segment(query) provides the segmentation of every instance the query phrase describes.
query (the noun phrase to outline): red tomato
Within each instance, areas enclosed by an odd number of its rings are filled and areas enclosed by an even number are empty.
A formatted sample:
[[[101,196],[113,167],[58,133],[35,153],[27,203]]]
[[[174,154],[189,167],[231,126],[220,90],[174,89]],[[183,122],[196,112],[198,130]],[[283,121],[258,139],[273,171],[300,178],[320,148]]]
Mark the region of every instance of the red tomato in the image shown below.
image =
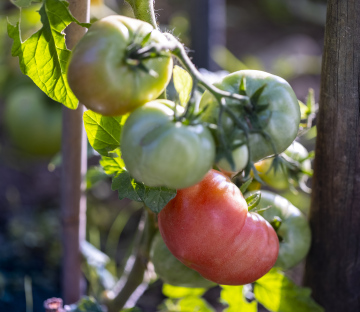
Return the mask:
[[[279,248],[279,243],[276,233],[269,223],[258,214],[248,212],[247,205],[239,189],[223,174],[212,169],[200,183],[186,189],[178,190],[176,197],[168,203],[158,216],[159,229],[165,243],[171,252],[184,264],[197,271],[204,277],[216,283],[226,285],[241,285],[253,282],[268,272],[277,260]]]

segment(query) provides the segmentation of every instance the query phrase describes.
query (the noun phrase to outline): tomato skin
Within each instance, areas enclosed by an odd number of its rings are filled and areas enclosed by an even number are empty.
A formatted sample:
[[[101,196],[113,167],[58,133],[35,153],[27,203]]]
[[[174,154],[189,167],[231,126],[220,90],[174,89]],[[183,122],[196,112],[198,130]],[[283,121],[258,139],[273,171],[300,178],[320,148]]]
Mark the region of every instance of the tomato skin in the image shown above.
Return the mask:
[[[123,115],[148,102],[155,99],[163,92],[171,77],[173,61],[170,54],[166,57],[151,58],[143,61],[145,67],[156,72],[157,76],[155,77],[137,68],[126,63],[127,59],[126,52],[127,47],[135,40],[139,44],[147,34],[151,32],[151,37],[147,44],[166,42],[168,41],[158,30],[154,30],[151,25],[145,22],[123,16],[108,16],[94,23],[89,30],[74,48],[69,62],[67,75],[70,87],[81,103],[90,109],[100,114],[110,116]]]
[[[230,164],[225,158],[221,158],[217,163],[218,168],[229,176],[232,176],[241,171],[245,168],[248,162],[249,157],[248,153],[248,149],[246,145],[243,145],[239,147],[232,151],[232,155],[234,163],[235,168],[233,169]]]
[[[258,172],[259,177],[264,181],[267,185],[276,190],[284,190],[289,189],[290,184],[289,181],[289,173],[287,168],[279,167],[275,172],[275,168],[271,168],[272,164],[273,158],[267,158],[255,164],[255,167]],[[298,161],[307,157],[308,155],[306,148],[299,143],[295,141],[285,150],[284,154],[294,160]],[[301,163],[301,169],[311,171],[311,162],[309,158]],[[297,179],[294,183],[295,188],[298,184],[298,181],[304,178],[306,178],[303,173],[300,172],[296,175]]]
[[[199,182],[212,167],[215,157],[215,144],[212,136],[209,130],[201,125],[183,125],[182,123],[173,121],[174,113],[170,107],[175,103],[164,100],[156,100],[148,103],[131,113],[124,125],[121,137],[121,150],[123,159],[126,167],[132,177],[148,186],[163,186],[176,189],[186,188]]]
[[[4,112],[4,121],[5,129],[13,144],[22,151],[30,155],[47,157],[52,156],[60,150],[61,144],[62,112],[61,105],[50,99],[39,89],[35,86],[23,86],[10,94],[6,99],[6,104]]]
[[[216,284],[210,281],[205,279],[197,272],[193,270],[186,266],[177,259],[172,254],[168,249],[165,244],[159,232],[154,237],[152,244],[150,254],[150,258],[154,266],[155,271],[160,278],[166,283],[174,286],[196,288],[207,288],[215,286]]]
[[[219,284],[228,285],[241,285],[253,282],[268,272],[276,261],[279,247],[278,239],[274,230],[260,215],[248,213],[246,202],[238,188],[222,173],[212,169],[200,183],[186,189],[179,190],[176,197],[168,203],[158,215],[159,229],[165,243],[174,256],[187,266],[197,271],[205,278]]]
[[[286,199],[274,193],[267,191],[261,191],[261,199],[259,205],[260,208],[271,207],[263,212],[263,217],[270,222],[276,215],[281,218],[282,222],[277,232],[282,239],[280,243],[279,255],[275,265],[276,266],[286,270],[293,267],[305,258],[310,248],[311,240],[311,232],[308,221],[298,208],[294,206]]]
[[[239,94],[240,86],[242,79],[246,78],[246,89],[247,95],[251,97],[256,91],[265,84],[267,84],[259,98],[258,104],[269,104],[268,108],[260,112],[254,112],[260,120],[268,120],[263,130],[272,138],[277,154],[283,152],[294,140],[298,131],[300,119],[300,110],[297,98],[290,85],[283,79],[279,77],[265,72],[253,70],[243,70],[230,74],[223,78],[221,82],[213,84],[218,88],[229,92]],[[251,153],[251,161],[256,162],[268,156],[275,154],[273,149],[268,139],[258,133],[251,133],[249,136],[249,141]],[[203,95],[200,104],[200,109],[207,107],[201,120],[217,124],[219,108],[218,103],[210,92],[206,91]],[[230,117],[226,117],[223,122],[224,129],[230,134],[234,129],[234,124]],[[233,100],[227,100],[228,105],[237,106]],[[243,111],[237,114],[240,119],[245,116]]]

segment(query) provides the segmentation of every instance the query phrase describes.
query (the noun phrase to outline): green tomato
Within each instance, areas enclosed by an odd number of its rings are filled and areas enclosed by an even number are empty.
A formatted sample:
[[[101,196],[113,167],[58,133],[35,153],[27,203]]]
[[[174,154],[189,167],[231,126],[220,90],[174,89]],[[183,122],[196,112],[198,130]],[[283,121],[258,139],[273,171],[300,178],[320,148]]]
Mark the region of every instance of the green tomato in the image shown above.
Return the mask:
[[[155,271],[160,278],[166,283],[174,286],[196,288],[207,288],[215,286],[216,284],[208,280],[203,277],[196,271],[186,266],[177,259],[169,250],[165,244],[160,234],[161,233],[157,233],[153,240],[150,253],[150,258],[154,266]]]
[[[263,212],[262,215],[267,221],[271,222],[275,217],[279,217],[282,222],[280,226],[276,231],[280,239],[280,246],[278,258],[275,264],[275,266],[279,267],[285,270],[293,267],[305,258],[309,250],[311,242],[311,232],[308,221],[298,208],[294,206],[286,199],[272,192],[261,190],[261,199],[258,207],[261,208],[271,207]]]
[[[225,157],[222,157],[217,163],[217,165],[222,172],[226,172],[227,173],[232,172],[236,172],[235,173],[243,170],[246,166],[248,162],[249,155],[248,154],[248,149],[246,145],[242,145],[232,151],[232,155],[234,163],[234,169]]]
[[[122,16],[108,16],[94,23],[88,31],[75,47],[72,53],[68,68],[68,80],[70,87],[81,103],[90,109],[100,114],[112,116],[125,114],[150,101],[155,99],[163,92],[171,77],[172,69],[172,59],[170,53],[166,53],[162,56],[149,58],[140,62],[132,57],[128,49],[137,44],[140,48],[144,39],[151,33],[145,45],[168,42],[165,36],[146,22]]]
[[[220,89],[232,93],[239,94],[241,83],[245,78],[246,95],[250,97],[260,88],[266,85],[257,102],[253,104],[253,108],[250,112],[245,109],[238,103],[233,100],[226,99],[227,105],[232,108],[238,118],[242,120],[244,124],[248,125],[250,131],[261,128],[271,139],[275,148],[276,154],[269,139],[259,133],[250,132],[249,139],[250,154],[252,162],[256,162],[268,156],[281,153],[293,142],[298,132],[300,119],[300,110],[297,98],[290,85],[283,79],[265,72],[253,70],[243,70],[227,75],[220,82],[213,84]],[[203,95],[200,104],[200,109],[207,107],[202,117],[203,121],[217,124],[219,112],[219,104],[210,92],[206,91]],[[233,121],[229,116],[225,116],[222,122],[226,133],[230,134],[241,129],[236,129]]]
[[[281,192],[280,195],[288,200],[295,206],[301,210],[305,215],[308,215],[309,213],[311,202],[311,194],[306,193],[300,190],[299,189],[296,193],[290,190],[286,190],[285,192]]]
[[[52,156],[60,150],[61,144],[61,128],[62,118],[61,105],[53,101],[49,98],[41,91],[36,87],[25,86],[16,90],[9,95],[6,100],[6,105],[4,113],[5,121],[5,129],[13,144],[22,151],[28,154],[40,156]]]
[[[298,187],[299,181],[308,178],[299,170],[311,171],[311,163],[310,159],[303,160],[308,156],[308,152],[305,147],[296,141],[295,141],[285,150],[284,154],[293,160],[300,163],[300,168],[298,169],[290,170],[289,168],[280,166],[276,170],[272,166],[273,158],[268,158],[261,161],[255,164],[255,167],[258,172],[259,177],[264,181],[267,185],[276,190],[284,190],[289,189],[290,184],[289,179],[292,179],[293,186]]]
[[[157,100],[146,104],[131,113],[126,121],[122,131],[121,142],[121,153],[127,169],[132,177],[150,187],[163,186],[176,189],[180,189],[185,188],[200,182],[205,175],[212,167],[215,157],[215,145],[210,131],[202,125],[185,125],[180,122],[174,122],[174,111],[171,107],[174,103],[164,100]]]

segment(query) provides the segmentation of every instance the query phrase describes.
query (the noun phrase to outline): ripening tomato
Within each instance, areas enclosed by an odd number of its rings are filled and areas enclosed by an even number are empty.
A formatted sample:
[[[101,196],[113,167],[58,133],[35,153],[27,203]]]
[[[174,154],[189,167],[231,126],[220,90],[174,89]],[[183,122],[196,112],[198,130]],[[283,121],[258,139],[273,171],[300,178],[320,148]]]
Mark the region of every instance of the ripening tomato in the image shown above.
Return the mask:
[[[276,261],[279,249],[279,241],[273,228],[266,220],[256,213],[249,213],[247,204],[239,189],[232,183],[228,177],[215,170],[211,170],[201,182],[193,186],[179,191],[174,199],[170,201],[158,215],[159,229],[165,243],[174,256],[187,266],[197,271],[205,278],[219,284],[230,285],[240,285],[253,282],[268,272]]]
[[[94,23],[89,30],[74,48],[69,62],[67,76],[70,87],[81,103],[90,109],[103,115],[113,116],[125,114],[148,102],[157,98],[163,91],[171,78],[172,70],[172,59],[170,53],[165,52],[159,57],[152,57],[142,61],[132,56],[131,49],[138,44],[138,48],[155,43],[168,42],[164,35],[149,24],[139,20],[123,16],[108,16]],[[150,38],[146,37],[151,33]]]

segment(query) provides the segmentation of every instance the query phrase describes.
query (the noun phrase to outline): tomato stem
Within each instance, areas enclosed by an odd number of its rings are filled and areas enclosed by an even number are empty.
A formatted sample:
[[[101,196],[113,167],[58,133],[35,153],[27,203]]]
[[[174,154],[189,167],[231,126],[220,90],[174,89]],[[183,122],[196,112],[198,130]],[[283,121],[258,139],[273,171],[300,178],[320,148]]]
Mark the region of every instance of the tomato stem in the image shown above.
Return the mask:
[[[154,11],[153,0],[126,0],[124,1],[128,2],[132,9],[134,13],[135,18],[149,23],[150,24],[157,30],[157,26],[156,19]]]

